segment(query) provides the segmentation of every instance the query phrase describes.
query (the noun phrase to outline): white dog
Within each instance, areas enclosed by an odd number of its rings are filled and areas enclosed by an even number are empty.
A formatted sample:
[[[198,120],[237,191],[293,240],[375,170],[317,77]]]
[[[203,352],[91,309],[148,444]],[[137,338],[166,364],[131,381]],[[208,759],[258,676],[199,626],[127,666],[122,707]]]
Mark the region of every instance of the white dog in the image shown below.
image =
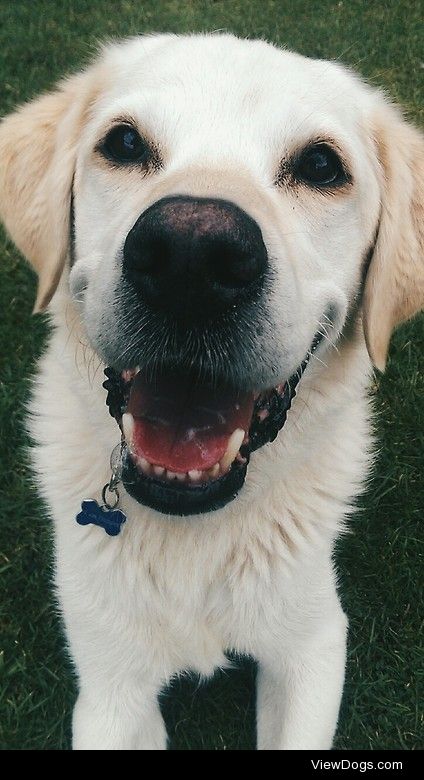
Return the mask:
[[[36,310],[49,306],[55,330],[41,363],[31,407],[35,471],[55,524],[57,590],[80,686],[73,722],[75,749],[165,749],[167,737],[156,698],[173,675],[189,669],[206,676],[225,664],[228,649],[251,655],[258,660],[258,749],[330,749],[336,725],[345,667],[346,620],[338,599],[331,551],[370,466],[367,389],[372,364],[383,370],[392,329],[424,305],[423,222],[424,142],[381,94],[335,63],[310,60],[259,41],[240,40],[230,35],[157,36],[107,46],[93,65],[5,119],[0,127],[0,213],[12,238],[40,275]]]

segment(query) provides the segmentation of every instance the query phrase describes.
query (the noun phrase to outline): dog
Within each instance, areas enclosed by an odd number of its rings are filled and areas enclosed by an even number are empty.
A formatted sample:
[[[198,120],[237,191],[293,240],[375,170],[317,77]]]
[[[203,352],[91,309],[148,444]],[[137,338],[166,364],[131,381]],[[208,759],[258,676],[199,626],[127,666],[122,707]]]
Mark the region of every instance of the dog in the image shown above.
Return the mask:
[[[157,696],[172,677],[189,669],[205,677],[228,664],[228,650],[257,659],[257,749],[330,749],[335,732],[344,676],[347,621],[339,602],[332,552],[371,466],[372,444],[367,388],[374,367],[384,370],[392,330],[424,306],[424,138],[382,94],[337,63],[309,59],[259,40],[242,40],[226,33],[178,36],[165,34],[108,44],[89,67],[4,119],[0,126],[0,214],[10,236],[40,276],[35,311],[49,310],[54,329],[41,361],[30,407],[30,431],[35,442],[33,461],[39,487],[54,521],[57,594],[79,680],[79,694],[73,715],[73,748],[166,750],[167,738]]]

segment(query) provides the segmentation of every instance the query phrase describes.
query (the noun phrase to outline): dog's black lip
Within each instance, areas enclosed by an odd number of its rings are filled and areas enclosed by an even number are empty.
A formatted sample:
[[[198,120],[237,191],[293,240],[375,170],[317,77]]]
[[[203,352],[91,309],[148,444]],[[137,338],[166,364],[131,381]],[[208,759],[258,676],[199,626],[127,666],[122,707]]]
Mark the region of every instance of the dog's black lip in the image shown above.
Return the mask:
[[[243,464],[234,463],[228,473],[213,481],[197,485],[178,482],[166,482],[139,472],[128,454],[125,459],[121,478],[127,492],[138,502],[163,514],[182,516],[193,515],[216,510],[221,508],[234,499],[244,483],[247,470],[248,460]]]
[[[274,441],[284,424],[298,385],[311,356],[317,349],[323,337],[319,331],[315,336],[307,355],[295,373],[287,380],[282,395],[275,390],[269,392],[269,413],[265,420],[259,421],[255,413],[260,409],[260,395],[255,404],[249,435],[249,441],[240,448],[240,452],[244,459],[243,463],[235,461],[228,473],[214,480],[198,485],[180,482],[166,482],[162,479],[143,474],[137,469],[128,452],[124,457],[121,480],[128,493],[140,503],[166,515],[183,516],[192,515],[214,511],[223,507],[235,498],[244,484],[251,453],[268,443]],[[107,378],[103,385],[108,392],[106,403],[111,414],[119,424],[126,407],[125,398],[126,387],[119,373],[109,366],[104,372]]]

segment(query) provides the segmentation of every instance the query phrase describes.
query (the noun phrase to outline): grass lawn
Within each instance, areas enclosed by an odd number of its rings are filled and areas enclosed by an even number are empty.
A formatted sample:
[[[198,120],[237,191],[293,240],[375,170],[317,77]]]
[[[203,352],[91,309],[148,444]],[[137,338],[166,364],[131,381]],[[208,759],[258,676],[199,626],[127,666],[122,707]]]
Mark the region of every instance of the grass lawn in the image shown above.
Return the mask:
[[[419,638],[423,578],[419,568],[420,548],[419,535],[424,503],[424,318],[402,328],[393,339],[389,368],[373,387],[381,452],[375,472],[352,525],[352,534],[340,544],[337,554],[342,599],[351,621],[347,679],[336,746],[345,749],[424,748],[419,705],[423,699],[422,654]],[[152,0],[31,0],[0,0],[0,113],[7,113],[18,103],[48,87],[58,77],[86,61],[99,39],[148,31],[182,31],[228,29],[244,36],[262,36],[312,56],[336,58],[359,69],[370,81],[385,86],[417,122],[423,123],[422,5],[416,0],[315,0]],[[23,405],[28,396],[35,360],[42,350],[48,328],[43,318],[30,316],[35,287],[34,279],[2,232],[0,236],[0,520],[1,535],[0,698],[0,744],[3,749],[68,749],[75,685],[49,583],[52,549],[49,521],[31,483],[26,463]],[[163,703],[173,749],[246,750],[254,748],[254,664],[246,661],[205,685],[185,678],[164,694]]]

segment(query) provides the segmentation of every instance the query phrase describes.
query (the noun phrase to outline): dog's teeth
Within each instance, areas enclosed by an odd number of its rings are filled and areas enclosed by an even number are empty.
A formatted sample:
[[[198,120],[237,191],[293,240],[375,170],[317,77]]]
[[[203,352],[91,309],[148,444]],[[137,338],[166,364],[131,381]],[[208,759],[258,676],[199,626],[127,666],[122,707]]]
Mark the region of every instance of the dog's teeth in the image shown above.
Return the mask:
[[[134,420],[133,415],[127,412],[122,415],[122,427],[127,444],[130,446],[132,442],[133,433],[134,429]]]
[[[124,382],[127,383],[131,381],[135,376],[137,372],[137,369],[128,369],[122,371],[121,376]]]
[[[188,476],[191,482],[199,482],[202,476],[202,472],[199,470],[191,470],[188,472]]]
[[[226,452],[221,459],[220,464],[221,469],[222,473],[226,473],[234,460],[245,437],[245,433],[243,429],[236,429],[232,434],[229,440]]]
[[[215,479],[219,474],[220,468],[220,464],[216,463],[212,468],[207,471],[207,475],[212,479]]]
[[[176,480],[181,481],[181,482],[186,480],[186,473],[173,472],[167,469],[166,474],[166,478],[170,480]]]
[[[159,477],[163,476],[165,472],[165,468],[164,467],[155,465],[154,467],[153,465],[153,471],[155,475]]]
[[[146,474],[150,474],[151,472],[151,464],[143,457],[138,457],[137,460],[137,464],[142,471]]]

